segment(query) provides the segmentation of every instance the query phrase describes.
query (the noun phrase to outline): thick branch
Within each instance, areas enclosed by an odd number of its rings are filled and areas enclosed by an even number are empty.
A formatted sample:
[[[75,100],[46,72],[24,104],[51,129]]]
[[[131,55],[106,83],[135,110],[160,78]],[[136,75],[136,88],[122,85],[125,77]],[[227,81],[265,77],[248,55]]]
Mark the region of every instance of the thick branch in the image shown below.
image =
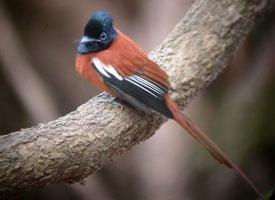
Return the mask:
[[[79,181],[102,167],[110,163],[134,145],[150,137],[166,119],[158,114],[145,114],[125,105],[122,111],[118,107],[98,102],[102,98],[106,98],[104,94],[90,100],[74,111],[65,116],[53,121],[6,135],[0,138],[0,189],[1,197],[15,193],[45,186],[52,183],[73,182]],[[151,53],[150,57],[162,66],[169,74],[173,89],[171,96],[183,107],[199,90],[211,82],[222,70],[231,59],[239,46],[253,26],[259,14],[263,13],[271,0],[197,0],[164,42]]]

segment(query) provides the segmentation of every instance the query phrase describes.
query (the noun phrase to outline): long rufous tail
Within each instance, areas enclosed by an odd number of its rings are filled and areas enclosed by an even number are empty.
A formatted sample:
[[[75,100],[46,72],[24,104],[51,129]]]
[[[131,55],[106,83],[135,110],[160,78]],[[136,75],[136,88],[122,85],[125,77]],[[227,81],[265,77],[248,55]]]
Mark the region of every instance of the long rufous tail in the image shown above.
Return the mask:
[[[263,195],[247,176],[234,162],[230,160],[226,154],[200,129],[185,115],[184,114],[173,100],[168,96],[166,98],[166,102],[168,107],[172,113],[174,117],[174,120],[179,124],[191,135],[208,150],[215,159],[222,164],[223,164],[228,167],[234,169],[238,175],[244,179],[244,181],[248,183],[252,189],[256,192],[258,196],[264,199]]]

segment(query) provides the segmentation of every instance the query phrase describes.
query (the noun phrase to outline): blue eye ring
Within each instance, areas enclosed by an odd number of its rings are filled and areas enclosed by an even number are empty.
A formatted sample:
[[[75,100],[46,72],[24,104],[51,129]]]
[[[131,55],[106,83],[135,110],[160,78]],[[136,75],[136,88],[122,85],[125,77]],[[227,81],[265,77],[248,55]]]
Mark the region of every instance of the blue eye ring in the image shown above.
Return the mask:
[[[102,41],[107,39],[107,35],[106,32],[102,32],[100,35],[100,40],[102,40]]]

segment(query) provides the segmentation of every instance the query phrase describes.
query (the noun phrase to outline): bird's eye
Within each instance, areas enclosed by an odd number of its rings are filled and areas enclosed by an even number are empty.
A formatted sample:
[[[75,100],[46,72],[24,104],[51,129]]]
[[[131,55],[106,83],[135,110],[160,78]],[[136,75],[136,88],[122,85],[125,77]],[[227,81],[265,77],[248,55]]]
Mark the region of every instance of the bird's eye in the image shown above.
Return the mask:
[[[107,38],[107,34],[104,32],[103,31],[100,35],[100,40],[106,40]]]

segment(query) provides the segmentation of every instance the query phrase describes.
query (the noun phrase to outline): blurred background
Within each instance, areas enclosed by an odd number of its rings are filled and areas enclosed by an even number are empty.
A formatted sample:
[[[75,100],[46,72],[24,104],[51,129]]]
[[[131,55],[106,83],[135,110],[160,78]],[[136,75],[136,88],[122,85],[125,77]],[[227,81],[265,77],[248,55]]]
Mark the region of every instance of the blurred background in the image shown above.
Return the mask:
[[[99,92],[79,76],[75,71],[74,64],[76,47],[84,26],[93,11],[100,10],[109,11],[113,14],[116,26],[132,38],[148,52],[161,42],[189,8],[194,0],[116,0],[52,0],[42,1],[0,0],[0,134],[6,134],[19,129],[55,119],[75,109]],[[219,78],[197,96],[186,110],[189,116],[219,144],[244,170],[263,191],[267,191],[275,187],[275,47],[275,9],[264,17],[261,22],[249,36],[237,53],[234,59]],[[239,200],[254,199],[255,195],[247,185],[231,171],[216,163],[203,148],[183,131],[176,123],[169,121],[150,139],[137,146],[122,156],[116,162],[85,179],[83,183],[52,185],[45,188],[29,192],[12,199],[35,199],[46,200],[50,199],[83,200],[124,200],[133,199],[154,200],[179,200],[184,199],[193,200],[234,199]]]

